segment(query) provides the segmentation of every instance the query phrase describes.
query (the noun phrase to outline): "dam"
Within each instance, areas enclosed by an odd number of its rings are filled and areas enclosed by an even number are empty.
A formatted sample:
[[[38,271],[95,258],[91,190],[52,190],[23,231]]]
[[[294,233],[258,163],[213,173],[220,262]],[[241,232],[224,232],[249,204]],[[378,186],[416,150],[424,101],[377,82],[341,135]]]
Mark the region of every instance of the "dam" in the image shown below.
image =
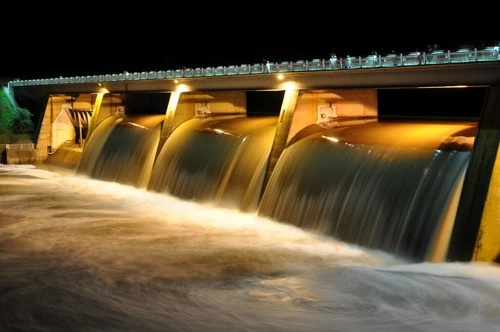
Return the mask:
[[[414,261],[497,261],[500,253],[500,213],[497,203],[500,190],[499,132],[500,120],[500,61],[498,48],[466,51],[325,59],[132,73],[123,73],[10,81],[9,87],[18,104],[39,114],[39,127],[32,160],[37,163],[67,168],[79,175],[172,195],[184,200],[202,202],[253,213],[355,244],[388,252]],[[404,95],[399,104],[389,106],[397,93]]]

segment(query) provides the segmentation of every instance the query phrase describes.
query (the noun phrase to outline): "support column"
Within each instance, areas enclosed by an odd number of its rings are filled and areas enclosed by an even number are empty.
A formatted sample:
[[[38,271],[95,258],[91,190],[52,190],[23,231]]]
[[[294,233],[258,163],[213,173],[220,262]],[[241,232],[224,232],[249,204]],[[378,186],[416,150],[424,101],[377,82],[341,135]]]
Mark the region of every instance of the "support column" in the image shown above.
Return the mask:
[[[168,104],[165,114],[165,119],[164,119],[161,131],[160,138],[157,150],[156,157],[157,157],[161,150],[164,144],[174,129],[174,122],[175,114],[180,98],[182,92],[176,91],[171,93]]]
[[[99,114],[103,98],[105,92],[98,92],[100,93],[96,93],[96,97],[94,103],[92,107],[93,110],[86,138],[87,142],[98,123]]]
[[[174,128],[174,118],[176,109],[179,102],[180,98],[182,92],[175,91],[171,93],[166,111],[165,115],[165,119],[163,125],[161,133],[161,140],[165,141],[171,133]]]
[[[500,136],[500,86],[493,86],[489,88],[479,123],[478,130],[473,148],[469,165],[466,174],[463,188],[448,251],[448,261],[457,261],[486,260],[493,261],[495,256],[500,251],[499,238],[499,231],[500,209],[498,203],[494,196],[498,197],[498,170],[500,161],[498,155]]]
[[[262,188],[265,189],[278,160],[286,146],[293,117],[296,106],[299,90],[293,89],[287,89],[285,92],[279,118],[273,143],[270,154],[265,176]]]
[[[493,170],[484,208],[483,214],[474,251],[473,261],[491,262],[495,261],[500,264],[500,180],[500,148],[497,149],[496,160]]]

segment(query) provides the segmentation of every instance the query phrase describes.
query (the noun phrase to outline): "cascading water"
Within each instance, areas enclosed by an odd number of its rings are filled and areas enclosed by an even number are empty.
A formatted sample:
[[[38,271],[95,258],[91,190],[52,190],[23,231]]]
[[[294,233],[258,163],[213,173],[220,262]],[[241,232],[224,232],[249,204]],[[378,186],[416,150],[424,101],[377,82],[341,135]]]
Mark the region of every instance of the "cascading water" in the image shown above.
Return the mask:
[[[180,198],[215,204],[226,207],[248,211],[257,209],[259,196],[262,187],[265,169],[277,121],[276,117],[259,117],[257,118],[238,118],[225,120],[195,119],[188,121],[175,130],[165,144],[154,167],[148,189],[157,192],[165,192]]]
[[[268,184],[258,214],[283,222],[289,223],[362,246],[385,251],[407,259],[422,261],[427,260],[436,244],[443,220],[455,190],[466,169],[476,126],[470,123],[382,123],[373,122],[362,125],[340,126],[331,129],[322,129],[317,126],[313,133],[292,142],[284,152],[278,163]],[[306,128],[304,132],[310,132],[311,128]]]
[[[336,237],[341,240],[367,247],[384,250],[406,258],[425,260],[455,185],[465,169],[469,156],[469,152],[453,151],[435,151],[389,147],[342,144],[319,138],[297,142],[285,151],[276,168],[265,193],[259,213],[263,216]]]
[[[142,188],[147,186],[157,149],[160,136],[160,126],[163,116],[141,116],[129,117],[113,116],[104,120],[98,127],[88,141],[76,172],[81,175],[86,175],[92,178],[124,184]]]
[[[407,259],[425,262],[436,244],[443,217],[446,213],[453,193],[466,169],[476,125],[468,123],[384,123],[372,122],[361,125],[341,125],[328,129],[315,125],[297,134],[283,153],[260,200],[264,176],[276,124],[277,117],[217,119],[193,119],[184,123],[171,134],[162,148],[153,167],[154,154],[157,150],[160,116],[142,116],[134,119],[115,117],[106,120],[90,138],[77,172],[97,179],[142,187],[154,192],[165,193],[181,198],[244,211],[258,211],[259,215],[310,230],[361,246],[385,251]],[[142,121],[154,129],[138,124]]]

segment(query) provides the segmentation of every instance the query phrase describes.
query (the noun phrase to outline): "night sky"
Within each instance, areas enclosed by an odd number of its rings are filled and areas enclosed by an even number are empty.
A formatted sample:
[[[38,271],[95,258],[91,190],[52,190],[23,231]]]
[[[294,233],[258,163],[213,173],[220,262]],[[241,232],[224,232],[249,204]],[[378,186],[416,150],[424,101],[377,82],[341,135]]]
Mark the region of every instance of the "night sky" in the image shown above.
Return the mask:
[[[374,51],[382,55],[393,52],[426,51],[429,44],[452,50],[464,45],[490,46],[500,38],[496,17],[489,18],[495,11],[467,6],[462,19],[455,8],[454,16],[441,14],[436,10],[421,13],[410,7],[404,10],[404,15],[393,10],[389,11],[378,3],[378,8],[360,4],[317,3],[283,6],[253,3],[239,7],[226,6],[222,9],[211,3],[194,6],[190,3],[178,4],[175,8],[149,6],[143,3],[109,9],[105,6],[90,3],[64,9],[44,3],[30,5],[30,13],[22,10],[25,5],[21,2],[5,14],[0,66],[0,78],[14,79],[45,78],[128,72],[134,72],[227,65],[253,64],[266,60],[278,62],[327,58],[332,52],[341,57],[348,55],[369,55]],[[474,10],[480,11],[481,17],[475,15]],[[376,15],[377,9],[386,13]]]

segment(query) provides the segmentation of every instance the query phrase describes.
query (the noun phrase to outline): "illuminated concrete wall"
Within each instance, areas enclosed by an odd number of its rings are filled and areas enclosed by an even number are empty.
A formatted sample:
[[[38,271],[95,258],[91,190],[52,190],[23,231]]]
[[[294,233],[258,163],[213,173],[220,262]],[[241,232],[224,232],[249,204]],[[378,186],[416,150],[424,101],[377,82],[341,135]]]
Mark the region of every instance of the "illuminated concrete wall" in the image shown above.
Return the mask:
[[[96,120],[96,126],[105,119],[110,116],[118,113],[122,113],[122,112],[126,113],[126,108],[123,102],[123,98],[122,94],[116,94],[108,93],[104,95],[101,103],[98,114],[98,118]],[[92,105],[94,105],[95,99],[97,96],[97,94],[90,95],[92,99]]]
[[[55,150],[63,144],[68,141],[73,141],[75,137],[75,129],[71,121],[64,108],[68,106],[63,105],[63,109],[58,115],[52,124],[52,138],[51,145],[53,150]]]
[[[500,260],[500,180],[500,146],[497,152],[496,161],[493,170],[484,209],[473,258],[474,261],[483,261],[490,262],[496,260],[494,259]]]
[[[378,113],[377,106],[377,91],[374,89],[351,89],[347,90],[326,90],[300,91],[297,101],[289,134],[289,140],[295,136],[302,129],[317,122],[318,118],[318,108],[323,107],[329,107],[335,109],[337,117],[342,118],[350,117],[354,118],[367,117],[377,117]]]
[[[198,116],[201,117],[205,116],[246,115],[246,93],[243,91],[215,91],[206,93],[198,92],[185,92],[178,95],[173,94],[169,104],[163,131],[161,136],[168,137],[172,131],[184,122]]]
[[[81,158],[82,150],[81,148],[75,148],[63,146],[54,151],[44,162],[44,164],[55,166],[61,169],[75,170]]]
[[[19,143],[17,144],[4,144],[0,145],[1,161],[2,163],[11,164],[35,164],[39,162],[36,155],[36,150],[32,148],[32,143]]]
[[[48,100],[45,110],[41,125],[36,148],[39,158],[44,159],[63,144],[74,139],[75,135],[75,130],[65,111],[66,108],[91,108],[91,94],[80,94],[77,98],[66,95],[51,95]]]
[[[215,116],[220,115],[246,114],[246,93],[243,91],[215,91],[213,92],[204,93],[196,92],[185,92],[181,94],[177,108],[175,112],[176,116],[174,128],[183,122],[197,116],[203,116],[202,112],[205,110]]]
[[[71,97],[64,95],[51,95],[48,100],[45,110],[36,144],[36,154],[41,160],[45,160],[49,153],[52,153],[53,149],[52,140],[53,142],[53,124],[63,110],[63,107],[69,103],[71,99]]]

